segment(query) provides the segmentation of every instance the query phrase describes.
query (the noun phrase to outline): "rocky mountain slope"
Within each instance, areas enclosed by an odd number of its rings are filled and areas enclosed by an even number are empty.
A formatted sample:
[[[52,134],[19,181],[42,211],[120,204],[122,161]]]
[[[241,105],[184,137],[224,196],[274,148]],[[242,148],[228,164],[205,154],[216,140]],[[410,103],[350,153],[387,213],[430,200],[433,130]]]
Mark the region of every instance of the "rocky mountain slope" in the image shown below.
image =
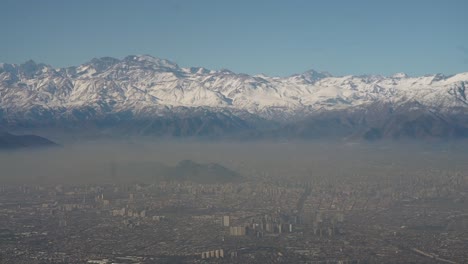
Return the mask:
[[[183,68],[170,61],[143,55],[139,56],[129,56],[121,60],[107,57],[92,60],[80,66],[58,69],[31,61],[21,64],[0,64],[0,124],[10,129],[25,128],[91,128],[101,131],[117,131],[121,133],[184,136],[205,136],[233,134],[246,135],[250,137],[269,135],[302,137],[341,136],[357,135],[373,139],[385,137],[468,137],[468,101],[467,96],[468,72],[451,76],[433,75],[410,77],[404,74],[396,74],[392,76],[344,76],[334,77],[327,73],[312,71],[286,77],[239,74],[226,70],[216,71],[198,67]]]

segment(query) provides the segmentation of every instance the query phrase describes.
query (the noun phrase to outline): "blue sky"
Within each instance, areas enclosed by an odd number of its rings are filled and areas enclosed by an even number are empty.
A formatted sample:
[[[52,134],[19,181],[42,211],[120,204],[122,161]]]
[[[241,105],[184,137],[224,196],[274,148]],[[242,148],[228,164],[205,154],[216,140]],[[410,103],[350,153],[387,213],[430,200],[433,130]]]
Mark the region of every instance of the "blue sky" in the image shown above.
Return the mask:
[[[228,68],[236,72],[284,76],[312,69],[327,71],[335,75],[358,74],[389,74],[404,72],[414,75],[441,73],[449,74],[468,71],[468,0],[430,0],[382,1],[376,0],[270,1],[218,0],[156,1],[82,0],[78,1],[56,0],[0,0],[0,62],[20,63],[30,59],[60,67],[81,64],[95,57],[111,56],[119,58],[135,54],[147,54],[176,61],[180,66],[201,66],[212,69]]]

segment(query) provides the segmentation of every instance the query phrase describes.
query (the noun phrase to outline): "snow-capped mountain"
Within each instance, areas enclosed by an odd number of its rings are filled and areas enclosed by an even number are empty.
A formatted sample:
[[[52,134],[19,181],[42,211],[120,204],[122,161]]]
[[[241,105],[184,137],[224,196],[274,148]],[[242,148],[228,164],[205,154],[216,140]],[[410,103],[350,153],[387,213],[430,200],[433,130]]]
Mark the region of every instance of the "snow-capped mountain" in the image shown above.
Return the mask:
[[[309,71],[287,77],[273,77],[262,75],[237,74],[227,70],[209,70],[201,67],[183,68],[170,61],[144,55],[139,56],[129,56],[121,60],[107,57],[92,60],[80,66],[56,69],[50,66],[29,61],[23,64],[0,64],[0,121],[6,126],[13,126],[33,124],[37,126],[53,123],[104,120],[122,121],[127,120],[160,120],[167,117],[178,118],[197,115],[202,123],[209,119],[227,122],[242,123],[242,127],[251,127],[261,122],[285,123],[333,113],[363,113],[380,105],[380,111],[391,112],[401,109],[441,115],[467,114],[468,102],[466,88],[468,84],[468,72],[449,76],[437,74],[411,78],[402,72],[389,77],[379,76],[344,76],[336,77],[324,72]]]

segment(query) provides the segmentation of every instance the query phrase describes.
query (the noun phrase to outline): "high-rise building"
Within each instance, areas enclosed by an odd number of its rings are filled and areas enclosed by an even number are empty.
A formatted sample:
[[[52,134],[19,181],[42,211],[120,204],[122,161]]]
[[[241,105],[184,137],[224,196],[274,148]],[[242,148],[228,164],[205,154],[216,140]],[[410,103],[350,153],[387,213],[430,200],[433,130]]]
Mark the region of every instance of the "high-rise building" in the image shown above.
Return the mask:
[[[227,227],[230,226],[230,217],[228,216],[223,216],[223,226]]]
[[[246,227],[241,226],[237,226],[233,227],[231,225],[230,230],[230,235],[233,236],[245,236],[246,234]]]

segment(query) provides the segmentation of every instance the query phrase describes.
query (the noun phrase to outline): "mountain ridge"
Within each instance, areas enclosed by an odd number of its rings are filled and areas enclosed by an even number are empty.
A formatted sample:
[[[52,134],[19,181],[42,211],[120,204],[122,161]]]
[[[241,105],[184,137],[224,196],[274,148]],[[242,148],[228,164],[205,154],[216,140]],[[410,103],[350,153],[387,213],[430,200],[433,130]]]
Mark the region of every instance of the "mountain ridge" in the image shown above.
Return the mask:
[[[119,126],[122,121],[147,122],[141,128],[154,126],[146,130],[155,134],[171,134],[187,136],[217,134],[221,135],[238,130],[254,130],[275,124],[276,128],[293,127],[295,122],[300,125],[309,120],[332,113],[339,113],[345,119],[353,119],[350,132],[355,133],[372,128],[385,131],[379,134],[386,136],[398,134],[387,127],[394,122],[393,128],[400,126],[388,112],[396,110],[401,114],[418,112],[447,127],[461,127],[456,131],[463,131],[467,124],[450,121],[468,115],[468,104],[466,88],[468,84],[468,72],[448,76],[437,74],[413,77],[400,73],[391,76],[369,75],[358,76],[350,75],[337,77],[325,72],[311,70],[285,77],[275,77],[237,73],[227,70],[211,70],[200,67],[183,68],[171,61],[146,55],[130,55],[121,60],[109,57],[95,58],[82,65],[56,69],[45,64],[28,61],[22,64],[0,64],[0,124],[8,128],[80,125],[89,122],[107,127]],[[363,118],[385,119],[384,124],[362,122]],[[367,110],[375,111],[379,105],[384,106],[377,116]],[[160,125],[154,127],[155,122]]]

